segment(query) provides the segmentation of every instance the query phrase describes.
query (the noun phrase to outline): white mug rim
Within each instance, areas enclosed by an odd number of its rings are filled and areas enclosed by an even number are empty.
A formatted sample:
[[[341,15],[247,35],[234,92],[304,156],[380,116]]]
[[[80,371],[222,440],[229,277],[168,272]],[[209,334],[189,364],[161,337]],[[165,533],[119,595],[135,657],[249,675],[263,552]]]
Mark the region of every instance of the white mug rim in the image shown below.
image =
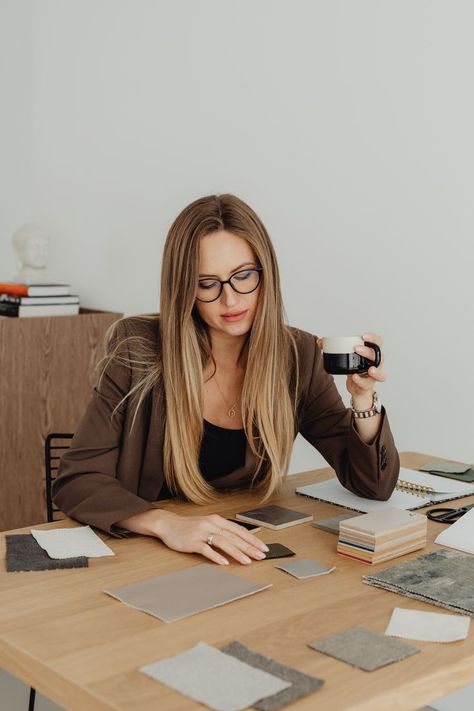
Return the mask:
[[[340,354],[355,353],[355,347],[359,345],[364,345],[364,339],[359,335],[354,335],[352,336],[327,336],[322,338],[323,342],[323,353],[332,354],[336,355]],[[324,343],[327,341],[335,341],[336,343],[332,345]]]

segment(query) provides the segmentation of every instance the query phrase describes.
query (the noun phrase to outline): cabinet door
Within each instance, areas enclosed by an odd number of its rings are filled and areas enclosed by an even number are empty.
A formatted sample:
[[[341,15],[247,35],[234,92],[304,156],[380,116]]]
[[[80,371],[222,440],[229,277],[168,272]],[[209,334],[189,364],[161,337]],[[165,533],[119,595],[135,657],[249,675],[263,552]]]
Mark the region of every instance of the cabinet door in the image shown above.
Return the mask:
[[[0,500],[0,531],[46,522],[44,444],[45,436],[51,432],[74,432],[88,402],[95,379],[94,367],[103,353],[103,339],[106,329],[123,315],[119,313],[95,311],[81,309],[80,315],[30,318],[0,318],[0,452],[1,495]]]

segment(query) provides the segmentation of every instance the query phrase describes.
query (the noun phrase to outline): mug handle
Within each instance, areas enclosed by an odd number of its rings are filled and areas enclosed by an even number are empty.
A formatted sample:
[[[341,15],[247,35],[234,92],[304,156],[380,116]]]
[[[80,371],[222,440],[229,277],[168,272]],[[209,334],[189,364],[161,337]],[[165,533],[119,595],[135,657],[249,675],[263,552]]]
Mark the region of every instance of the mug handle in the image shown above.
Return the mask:
[[[381,351],[380,347],[376,344],[368,341],[364,341],[364,345],[370,347],[375,350],[375,352],[376,356],[375,361],[371,361],[374,367],[378,367],[380,365],[381,361]]]

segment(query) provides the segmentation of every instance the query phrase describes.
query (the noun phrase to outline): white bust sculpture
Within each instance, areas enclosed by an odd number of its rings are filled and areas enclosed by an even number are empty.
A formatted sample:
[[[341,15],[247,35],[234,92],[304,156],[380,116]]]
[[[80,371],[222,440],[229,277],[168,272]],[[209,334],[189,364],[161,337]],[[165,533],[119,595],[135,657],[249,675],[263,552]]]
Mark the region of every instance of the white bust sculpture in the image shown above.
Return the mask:
[[[14,234],[12,239],[18,262],[18,270],[14,278],[15,282],[28,284],[39,283],[44,283],[48,281],[47,266],[47,261],[49,252],[50,238],[38,224],[25,224]]]

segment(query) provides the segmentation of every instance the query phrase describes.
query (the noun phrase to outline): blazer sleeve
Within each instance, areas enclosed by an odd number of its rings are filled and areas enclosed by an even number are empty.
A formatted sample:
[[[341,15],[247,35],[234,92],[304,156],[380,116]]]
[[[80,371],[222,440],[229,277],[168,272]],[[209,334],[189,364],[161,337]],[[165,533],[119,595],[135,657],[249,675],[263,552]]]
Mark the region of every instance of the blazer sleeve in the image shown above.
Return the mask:
[[[116,476],[124,425],[124,413],[127,407],[128,399],[112,417],[113,410],[129,390],[131,382],[131,368],[114,360],[108,364],[92,394],[92,398],[73,438],[70,447],[61,458],[58,474],[52,485],[52,495],[55,505],[67,515],[83,523],[92,525],[118,538],[133,534],[118,527],[112,528],[115,522],[155,507],[153,503],[144,500],[123,486]],[[114,332],[112,343],[126,335],[125,321],[119,321]]]
[[[313,335],[310,356],[312,350],[312,362],[309,366],[310,377],[303,395],[301,408],[298,421],[300,434],[317,449],[335,471],[338,478],[343,486],[357,495],[367,498],[385,500],[389,498],[395,487],[400,467],[399,457],[390,428],[386,411],[382,407],[382,416],[380,429],[373,443],[366,445],[357,432],[351,410],[345,407],[335,384],[333,377],[324,370],[322,354]]]

